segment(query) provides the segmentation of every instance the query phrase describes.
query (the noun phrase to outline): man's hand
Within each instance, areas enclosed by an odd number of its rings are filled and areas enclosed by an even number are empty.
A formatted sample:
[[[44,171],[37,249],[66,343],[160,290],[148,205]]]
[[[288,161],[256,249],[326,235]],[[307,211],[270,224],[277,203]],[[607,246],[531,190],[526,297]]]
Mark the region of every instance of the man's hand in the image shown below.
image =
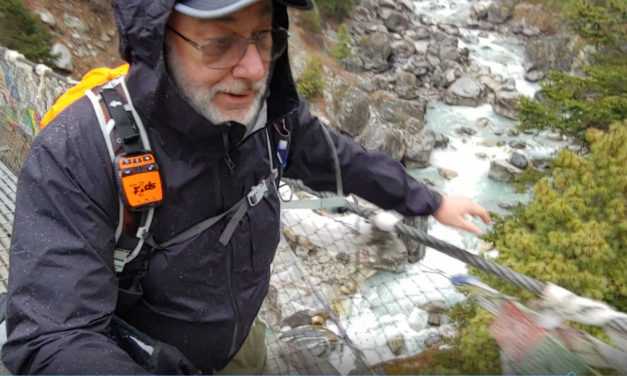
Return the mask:
[[[443,195],[441,204],[437,211],[433,214],[434,218],[441,223],[447,225],[467,231],[479,235],[482,233],[478,226],[470,221],[465,217],[467,214],[481,218],[484,223],[489,224],[491,223],[491,219],[486,209],[465,197],[458,197]]]

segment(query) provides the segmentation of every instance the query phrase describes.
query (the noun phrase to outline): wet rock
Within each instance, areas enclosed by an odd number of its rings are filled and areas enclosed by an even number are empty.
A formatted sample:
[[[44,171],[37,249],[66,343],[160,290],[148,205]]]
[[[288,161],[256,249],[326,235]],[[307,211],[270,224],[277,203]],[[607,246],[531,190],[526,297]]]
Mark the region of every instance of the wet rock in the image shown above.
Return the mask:
[[[385,8],[381,8],[380,16],[388,30],[392,32],[401,32],[407,28],[409,21],[406,15],[402,13],[395,10],[390,10]]]
[[[386,343],[391,352],[396,356],[400,355],[404,350],[406,345],[405,342],[405,338],[403,334],[399,333],[387,339]]]
[[[512,165],[505,160],[495,160],[491,162],[489,171],[488,176],[494,180],[504,182],[510,182],[514,180],[516,176],[520,174],[522,170]]]
[[[493,147],[495,145],[494,141],[490,140],[484,140],[482,143],[483,146],[489,147]]]
[[[419,121],[423,121],[426,111],[426,102],[422,100],[408,100],[388,98],[380,98],[375,101],[374,106],[378,114],[383,122],[391,124],[395,127],[401,129],[412,118],[418,119]]]
[[[375,269],[387,270],[399,273],[406,271],[408,258],[408,251],[403,242],[397,237],[390,233],[379,230],[373,227],[371,235],[365,244],[360,248],[359,255],[360,262],[367,267]]]
[[[439,175],[448,180],[450,180],[458,176],[458,173],[452,170],[444,168],[438,168],[437,170],[439,174]]]
[[[509,129],[507,133],[508,136],[515,137],[520,135],[520,132],[516,129]]]
[[[482,152],[478,152],[474,154],[480,159],[485,159],[487,158],[487,154]]]
[[[494,2],[488,7],[487,16],[487,21],[494,24],[500,24],[505,22],[512,16],[514,8],[516,4],[516,0],[501,0],[498,2]]]
[[[343,93],[335,98],[340,98],[336,103],[336,111],[339,115],[338,120],[343,130],[355,137],[361,134],[368,123],[370,116],[370,101],[366,94],[354,87],[350,87],[343,89]]]
[[[391,52],[391,39],[389,34],[378,32],[365,36],[358,45],[358,55],[363,63],[363,67],[368,70],[383,71],[388,65],[388,58]]]
[[[302,310],[297,312],[285,318],[281,323],[283,327],[287,326],[291,328],[295,328],[311,324],[311,320],[314,313],[312,310]]]
[[[493,125],[491,121],[487,118],[484,117],[477,120],[476,125],[481,128],[492,127]]]
[[[518,203],[513,203],[503,202],[499,202],[498,205],[501,208],[505,210],[512,211],[514,211],[517,207],[520,204]]]
[[[506,144],[507,143],[503,140],[500,140],[496,142],[496,146],[499,147],[505,146]]]
[[[448,137],[440,133],[435,133],[435,143],[434,147],[436,148],[440,148],[444,149],[448,146],[449,142],[450,141]]]
[[[500,90],[509,91],[516,91],[516,83],[514,79],[512,78],[507,78],[502,84],[500,88]]]
[[[442,342],[442,339],[438,332],[430,332],[424,342],[425,347],[429,348],[439,344]]]
[[[540,69],[534,68],[528,70],[525,74],[525,79],[528,81],[533,82],[537,82],[545,78],[546,76],[546,72]]]
[[[476,79],[470,76],[463,76],[455,81],[444,93],[443,98],[445,102],[450,105],[477,106],[483,101],[485,94],[484,87],[482,83]]]
[[[469,127],[464,126],[457,129],[456,128],[456,133],[470,136],[474,135],[478,132],[476,130],[470,127]]]
[[[406,143],[407,147],[403,159],[404,164],[408,168],[425,168],[428,166],[431,154],[436,144],[436,136],[434,132],[428,129],[423,129],[414,137],[406,139]]]
[[[471,7],[471,18],[478,20],[482,20],[487,18],[489,8],[493,5],[493,1],[485,0],[480,0],[474,2]]]
[[[338,340],[337,335],[328,329],[319,326],[307,325],[288,330],[280,334],[279,338],[285,342],[290,344],[295,348],[302,351],[307,351],[314,355],[319,357],[327,354],[336,347]]]
[[[541,170],[545,170],[549,168],[549,160],[545,158],[533,158],[531,161],[532,166],[537,169]]]
[[[501,115],[510,119],[516,119],[517,108],[516,101],[521,94],[516,91],[500,90],[496,94],[494,100],[492,104],[493,111]]]
[[[486,87],[493,92],[495,92],[501,87],[503,80],[502,76],[500,75],[481,75],[479,78],[480,82]]]
[[[527,159],[526,156],[521,153],[517,152],[514,152],[510,160],[510,163],[514,166],[520,169],[526,169],[528,165],[529,164]]]
[[[509,146],[515,149],[524,149],[526,148],[526,144],[524,141],[518,140],[513,140],[509,142]]]
[[[71,72],[73,69],[73,59],[72,55],[70,51],[63,43],[58,42],[53,45],[51,49],[51,55],[55,56],[55,59],[53,63],[55,67],[61,69],[65,71]]]
[[[400,98],[405,99],[411,99],[415,98],[419,96],[418,90],[417,79],[414,74],[402,71],[396,72],[396,81],[395,92]]]

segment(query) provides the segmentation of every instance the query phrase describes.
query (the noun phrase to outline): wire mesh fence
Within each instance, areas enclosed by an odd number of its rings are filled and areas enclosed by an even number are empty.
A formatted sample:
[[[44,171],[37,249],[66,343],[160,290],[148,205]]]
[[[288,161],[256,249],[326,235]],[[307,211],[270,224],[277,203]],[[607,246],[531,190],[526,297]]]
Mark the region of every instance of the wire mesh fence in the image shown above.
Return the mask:
[[[273,374],[387,374],[420,370],[406,366],[420,363],[419,354],[457,335],[457,330],[446,314],[447,309],[466,298],[452,283],[448,274],[420,262],[426,251],[426,244],[475,267],[491,273],[538,294],[544,291],[545,284],[426,235],[427,222],[420,218],[404,219],[395,233],[378,230],[367,219],[368,204],[360,201],[359,210],[282,208],[282,235],[273,264],[269,292],[258,316],[265,325],[268,350],[267,372]],[[0,47],[0,292],[6,291],[8,280],[8,254],[13,219],[17,174],[32,140],[39,130],[40,116],[69,85],[65,79]],[[569,351],[593,366],[627,370],[626,352],[608,346],[586,334],[563,328],[540,343],[546,346],[533,348],[525,366],[530,370],[545,369],[535,365],[558,364],[539,356],[566,343]],[[487,308],[498,310],[504,305],[516,314],[496,316],[504,329],[495,332],[496,340],[524,320],[514,321],[511,317],[523,317],[508,300],[496,292]],[[627,316],[614,312],[606,324],[624,340],[627,332]],[[298,201],[310,200],[314,196],[291,183],[281,188],[283,196]],[[606,309],[586,301],[588,312],[593,308],[606,315]],[[509,343],[515,342],[517,336],[511,336],[501,347],[506,352]],[[519,362],[508,369],[518,372],[524,369]],[[495,292],[480,286],[481,295]],[[528,309],[523,315],[531,315]]]

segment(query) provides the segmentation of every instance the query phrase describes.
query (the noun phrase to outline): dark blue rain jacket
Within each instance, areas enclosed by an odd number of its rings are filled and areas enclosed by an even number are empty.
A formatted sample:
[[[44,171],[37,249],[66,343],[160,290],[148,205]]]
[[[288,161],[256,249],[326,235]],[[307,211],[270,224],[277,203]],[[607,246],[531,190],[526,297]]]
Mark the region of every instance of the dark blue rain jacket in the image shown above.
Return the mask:
[[[118,282],[113,266],[114,234],[119,216],[118,196],[109,156],[91,104],[85,97],[65,109],[36,137],[20,175],[10,258],[8,321],[9,338],[1,356],[12,373],[71,374],[129,374],[146,372],[107,335],[118,294]],[[157,209],[150,231],[161,243],[208,217],[212,217],[228,209],[270,172],[264,129],[243,138],[244,127],[210,124],[187,104],[166,71],[163,53],[164,27],[175,0],[113,0],[121,37],[120,52],[132,64],[126,80],[133,103],[144,123],[165,182],[165,202]],[[228,218],[186,242],[156,251],[149,259],[147,273],[141,282],[143,297],[129,310],[119,315],[127,322],[156,339],[178,348],[205,374],[224,367],[230,359],[231,346],[240,347],[252,324],[269,287],[270,267],[279,239],[279,198],[272,188],[267,198],[247,212],[226,247],[217,242]],[[331,133],[339,158],[344,189],[379,205],[410,216],[432,214],[440,205],[441,197],[407,175],[399,163],[379,153],[369,152],[347,137]],[[285,176],[301,179],[315,190],[335,190],[335,174],[331,151],[319,124],[296,93],[286,54],[277,61],[271,82],[267,108],[269,124],[283,119],[292,134]],[[236,168],[231,172],[224,161],[223,132],[229,134],[229,154]],[[275,23],[288,27],[286,7],[275,4]]]

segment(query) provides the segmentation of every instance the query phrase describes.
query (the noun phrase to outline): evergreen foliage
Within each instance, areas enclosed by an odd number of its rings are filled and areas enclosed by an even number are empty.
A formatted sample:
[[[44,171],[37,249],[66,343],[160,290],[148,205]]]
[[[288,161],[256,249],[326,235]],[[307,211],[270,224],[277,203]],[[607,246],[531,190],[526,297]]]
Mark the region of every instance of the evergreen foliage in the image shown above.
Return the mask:
[[[496,261],[526,275],[545,281],[549,281],[568,289],[579,295],[606,302],[621,311],[627,310],[627,248],[627,123],[614,123],[607,132],[591,129],[585,134],[590,146],[590,153],[586,158],[566,149],[562,150],[553,162],[554,168],[551,179],[545,178],[534,185],[534,199],[514,216],[497,219],[492,233],[487,236],[500,252]],[[516,290],[513,286],[479,272],[487,283],[508,294],[525,296],[524,292]]]
[[[459,336],[449,341],[450,348],[434,353],[430,362],[425,368],[418,370],[420,374],[447,375],[460,375],[464,374],[473,375],[500,375],[501,371],[499,350],[496,343],[487,330],[493,318],[490,314],[473,303],[462,303],[452,308],[448,315],[456,322],[459,332]]]
[[[297,90],[303,97],[310,99],[320,92],[325,86],[324,73],[322,61],[321,57],[317,55],[312,55],[307,61],[303,72],[296,82]]]
[[[337,33],[337,38],[338,40],[336,45],[331,51],[332,55],[339,60],[352,56],[352,52],[350,47],[351,39],[352,39],[347,27],[343,22],[339,27]]]
[[[0,3],[0,44],[6,47],[20,52],[28,59],[37,62],[49,64],[51,61],[50,48],[49,44],[53,37],[45,26],[28,12],[21,0],[2,0]]]
[[[627,56],[606,59],[598,65],[586,68],[587,77],[578,77],[555,71],[548,74],[548,80],[541,84],[542,89],[539,100],[521,97],[519,104],[520,129],[559,129],[562,133],[571,135],[583,140],[587,128],[594,127],[606,130],[611,123],[627,118]]]

